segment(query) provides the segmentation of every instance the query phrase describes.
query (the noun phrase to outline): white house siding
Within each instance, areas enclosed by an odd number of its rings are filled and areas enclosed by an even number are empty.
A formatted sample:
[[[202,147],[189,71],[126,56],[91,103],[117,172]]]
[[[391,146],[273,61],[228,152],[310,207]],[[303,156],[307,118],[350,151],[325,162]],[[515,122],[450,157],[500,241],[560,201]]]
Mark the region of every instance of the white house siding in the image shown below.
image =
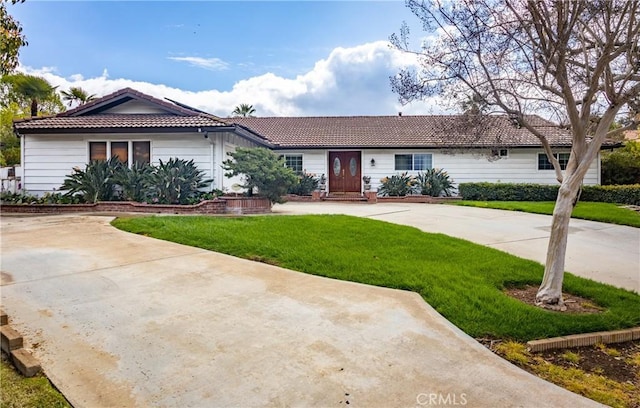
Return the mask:
[[[104,113],[113,114],[166,114],[166,110],[151,105],[147,102],[139,101],[135,100],[131,100],[104,111]]]
[[[508,149],[508,156],[493,161],[487,160],[486,151],[449,153],[440,150],[430,149],[367,150],[363,150],[363,174],[371,176],[373,188],[379,188],[381,178],[400,173],[394,169],[394,154],[427,153],[432,154],[432,167],[446,170],[456,184],[467,182],[520,183],[558,184],[553,170],[538,170],[538,154],[543,152],[542,148],[534,149]],[[599,156],[591,165],[584,179],[584,184],[589,185],[599,184]],[[371,166],[371,159],[375,159],[375,166]],[[567,150],[557,150],[557,152],[570,152]],[[414,176],[419,172],[408,172]]]
[[[432,164],[434,168],[441,168],[447,171],[456,184],[467,182],[524,183],[557,184],[554,170],[538,170],[538,153],[543,153],[542,149],[509,149],[508,156],[494,161],[489,161],[482,151],[474,153],[468,152],[451,154],[435,149],[400,149],[396,150],[366,149],[362,150],[362,175],[371,176],[372,189],[378,189],[382,178],[401,173],[395,170],[395,154],[427,153],[432,155]],[[277,154],[303,154],[303,167],[308,173],[323,174],[328,175],[328,151],[340,151],[340,149],[322,150],[276,150]],[[591,165],[584,179],[584,184],[589,185],[599,184],[599,156]],[[408,172],[414,176],[419,172]],[[558,150],[558,152],[568,152],[568,150]],[[370,163],[373,158],[374,164]]]
[[[302,155],[302,159],[303,170],[307,173],[314,174],[319,177],[323,174],[328,177],[328,151],[324,150],[309,150],[301,149],[299,150],[275,150],[275,153],[282,155]]]
[[[237,176],[228,178],[224,176],[225,171],[222,167],[222,162],[229,158],[229,153],[233,153],[239,147],[257,147],[258,145],[251,141],[230,132],[224,132],[222,133],[218,133],[216,146],[221,147],[215,151],[214,167],[217,175],[216,179],[215,188],[228,192],[239,192],[242,190],[237,186],[244,184],[243,176]]]

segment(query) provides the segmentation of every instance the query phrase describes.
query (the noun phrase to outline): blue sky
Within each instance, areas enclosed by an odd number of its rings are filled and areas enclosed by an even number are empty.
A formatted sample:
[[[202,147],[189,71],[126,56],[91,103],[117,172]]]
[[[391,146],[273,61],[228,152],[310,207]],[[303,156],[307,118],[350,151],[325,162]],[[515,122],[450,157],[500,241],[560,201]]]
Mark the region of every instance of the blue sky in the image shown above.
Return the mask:
[[[159,97],[167,96],[223,116],[239,103],[255,104],[259,115],[342,115],[395,114],[399,109],[409,113],[429,113],[436,109],[432,103],[420,103],[401,108],[391,91],[388,78],[402,66],[416,64],[415,59],[391,49],[386,42],[390,34],[397,31],[404,20],[417,26],[418,22],[401,1],[288,1],[232,2],[210,1],[159,1],[117,2],[75,1],[59,2],[29,0],[9,7],[9,12],[22,23],[29,45],[21,50],[20,61],[22,71],[41,75],[62,89],[72,86],[80,86],[101,96],[127,85]]]

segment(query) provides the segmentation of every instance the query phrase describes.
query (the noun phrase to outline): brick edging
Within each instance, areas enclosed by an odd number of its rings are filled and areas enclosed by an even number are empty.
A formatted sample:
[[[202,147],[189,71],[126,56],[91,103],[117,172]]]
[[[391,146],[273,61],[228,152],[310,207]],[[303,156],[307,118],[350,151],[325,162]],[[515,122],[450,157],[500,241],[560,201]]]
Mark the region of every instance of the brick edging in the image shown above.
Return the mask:
[[[41,371],[41,366],[29,350],[23,348],[23,337],[14,329],[9,325],[7,313],[0,309],[0,330],[1,346],[2,352],[6,353],[10,361],[21,374],[26,377],[32,377]]]
[[[178,214],[198,214],[207,215],[230,214],[258,214],[271,212],[271,204],[268,199],[261,197],[223,197],[212,200],[208,200],[192,205],[174,205],[152,204],[124,201],[104,201],[91,204],[4,204],[0,206],[0,211],[4,213],[45,214],[53,214],[91,212],[149,213]]]
[[[527,346],[530,351],[535,352],[545,351],[554,349],[565,348],[570,348],[594,345],[600,343],[606,344],[626,342],[629,341],[640,340],[640,326],[634,328],[604,332],[599,332],[571,335],[539,340],[534,340],[527,342]]]

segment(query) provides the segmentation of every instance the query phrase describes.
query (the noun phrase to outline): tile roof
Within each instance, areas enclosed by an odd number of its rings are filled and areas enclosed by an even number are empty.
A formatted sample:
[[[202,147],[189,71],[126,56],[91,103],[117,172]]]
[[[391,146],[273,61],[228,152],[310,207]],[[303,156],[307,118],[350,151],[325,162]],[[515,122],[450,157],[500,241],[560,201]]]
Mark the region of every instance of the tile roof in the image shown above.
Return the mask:
[[[130,128],[134,129],[147,128],[185,128],[229,126],[222,121],[211,116],[200,115],[196,116],[163,115],[155,114],[97,114],[99,115],[79,116],[56,116],[32,118],[15,122],[15,128],[21,131],[39,130],[88,129],[115,129]]]
[[[335,148],[364,147],[479,147],[540,146],[540,142],[528,129],[516,127],[507,116],[488,116],[472,119],[464,115],[449,115],[447,116],[364,116],[342,117],[264,117],[230,118],[225,121],[240,125],[270,140],[276,148],[330,147]],[[571,133],[537,116],[527,116],[528,121],[547,137],[552,146],[571,146]]]

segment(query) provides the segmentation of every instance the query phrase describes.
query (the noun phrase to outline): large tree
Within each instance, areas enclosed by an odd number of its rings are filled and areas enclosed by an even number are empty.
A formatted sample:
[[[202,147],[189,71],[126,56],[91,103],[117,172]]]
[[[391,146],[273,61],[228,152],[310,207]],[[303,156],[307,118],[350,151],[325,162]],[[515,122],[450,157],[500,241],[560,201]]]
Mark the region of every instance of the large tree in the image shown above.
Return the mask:
[[[6,90],[7,95],[3,99],[21,104],[26,102],[29,106],[30,115],[33,117],[37,116],[43,105],[46,104],[48,113],[55,113],[64,109],[54,87],[49,82],[43,78],[31,75],[20,73],[11,75],[7,75],[2,78],[2,83],[8,86]]]
[[[19,22],[14,19],[8,12],[6,6],[7,0],[0,0],[0,76],[8,74],[18,65],[19,48],[28,45],[25,37],[22,33],[22,27]],[[24,0],[10,0],[14,4],[20,2],[24,2]]]
[[[80,87],[70,87],[68,91],[61,91],[62,97],[64,101],[68,102],[68,106],[71,107],[74,103],[78,103],[79,105],[84,104],[93,100],[97,98],[95,94],[88,94],[85,90]]]
[[[555,170],[560,187],[553,215],[544,276],[537,295],[538,304],[545,307],[563,309],[562,288],[569,223],[572,209],[579,196],[584,176],[610,132],[610,126],[618,116],[634,117],[640,106],[640,0],[594,0],[590,1],[542,0],[408,0],[407,5],[420,20],[428,34],[416,51],[409,41],[409,28],[404,24],[399,35],[391,35],[391,42],[399,49],[417,54],[422,67],[417,70],[405,69],[392,78],[392,87],[404,102],[436,95],[451,97],[471,94],[482,99],[482,104],[510,116],[518,126],[524,127],[537,136]],[[554,156],[547,136],[529,122],[529,114],[540,114],[565,124],[572,135],[572,146],[569,161],[564,172]],[[632,121],[626,128],[638,125]]]

